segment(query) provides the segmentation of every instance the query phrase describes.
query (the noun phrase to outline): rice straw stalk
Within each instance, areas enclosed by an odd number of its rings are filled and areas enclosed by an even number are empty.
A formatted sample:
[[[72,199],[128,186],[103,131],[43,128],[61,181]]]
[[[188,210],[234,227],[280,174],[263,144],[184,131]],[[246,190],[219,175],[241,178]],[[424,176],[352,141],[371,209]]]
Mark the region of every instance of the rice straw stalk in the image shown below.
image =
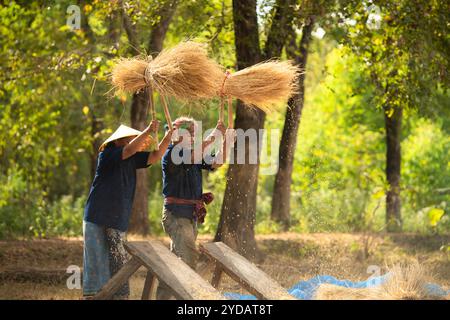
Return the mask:
[[[138,92],[146,88],[150,88],[150,97],[152,90],[158,91],[168,126],[172,127],[171,119],[169,111],[166,97],[170,95],[180,100],[185,100],[206,98],[210,98],[216,94],[219,79],[223,73],[221,67],[207,56],[207,52],[204,46],[198,43],[187,41],[180,44],[170,49],[164,50],[155,58],[147,57],[143,56],[131,58],[123,58],[119,60],[113,69],[112,74],[111,81],[116,92],[122,92],[133,93]],[[152,101],[150,101],[150,109],[152,116],[154,120],[154,113]]]
[[[245,104],[251,107],[256,107],[267,113],[279,110],[280,106],[284,106],[288,99],[298,92],[298,77],[301,73],[300,68],[291,61],[278,61],[273,60],[264,62],[248,67],[230,75],[223,85],[223,93],[224,95],[239,99]]]
[[[350,288],[328,284],[324,284],[320,285],[315,294],[315,299],[320,300],[416,300],[439,299],[447,299],[438,295],[427,289],[427,284],[435,281],[426,272],[424,268],[417,263],[406,266],[396,265],[389,270],[388,277],[385,282],[377,286],[365,288]]]
[[[118,61],[113,70],[111,79],[114,89],[118,92],[122,92],[133,93],[141,90],[151,84],[154,90],[165,96],[172,96],[179,100],[187,101],[185,100],[208,98],[216,95],[218,84],[223,74],[222,68],[214,61],[208,58],[206,49],[203,45],[195,42],[187,41],[180,44],[170,49],[164,50],[154,59],[150,59],[147,57],[123,58]]]

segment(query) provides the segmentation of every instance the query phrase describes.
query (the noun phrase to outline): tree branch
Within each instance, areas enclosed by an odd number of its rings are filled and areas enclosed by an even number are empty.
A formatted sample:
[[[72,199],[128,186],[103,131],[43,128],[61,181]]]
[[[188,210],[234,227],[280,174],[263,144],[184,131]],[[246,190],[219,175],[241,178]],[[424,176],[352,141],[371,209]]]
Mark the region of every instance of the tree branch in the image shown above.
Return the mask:
[[[294,11],[292,7],[295,2],[294,0],[277,0],[277,1],[274,7],[274,15],[272,23],[268,33],[268,35],[264,50],[264,55],[267,60],[273,57],[277,57],[281,56],[282,50],[285,43],[289,28],[292,23],[293,17],[293,11]]]
[[[176,10],[178,4],[178,0],[167,0],[164,4],[160,11],[158,13],[159,18],[160,16],[160,21],[155,25],[151,32],[148,46],[148,50],[150,54],[154,52],[158,52],[158,53],[162,50],[163,46],[163,41],[168,30],[171,21]]]
[[[130,52],[134,55],[136,55],[140,54],[139,49],[139,44],[138,37],[135,25],[133,24],[131,19],[126,11],[126,9],[122,0],[119,0],[119,6],[122,18],[122,24],[126,32],[130,48]]]

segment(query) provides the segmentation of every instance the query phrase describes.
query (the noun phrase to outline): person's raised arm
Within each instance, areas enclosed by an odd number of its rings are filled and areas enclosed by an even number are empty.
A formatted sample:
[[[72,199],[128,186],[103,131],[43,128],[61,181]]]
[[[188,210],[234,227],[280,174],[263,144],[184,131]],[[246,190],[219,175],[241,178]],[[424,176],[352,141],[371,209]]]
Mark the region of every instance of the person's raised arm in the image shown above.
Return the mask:
[[[221,150],[218,153],[214,158],[213,162],[211,163],[211,167],[214,169],[221,167],[229,156],[232,144],[234,144],[236,137],[236,133],[234,129],[227,129],[224,135],[225,137],[223,141]]]
[[[141,134],[140,134],[124,147],[122,153],[122,159],[124,160],[132,156],[137,152],[143,150],[149,144],[150,134],[153,132],[157,132],[159,127],[159,122],[160,121],[155,120],[151,121],[150,125],[143,130]]]
[[[225,126],[222,121],[219,120],[217,123],[216,127],[211,133],[211,134],[202,141],[202,152],[208,146],[215,141],[215,135],[219,132],[223,135],[221,136],[225,135],[226,130]]]
[[[171,129],[173,130],[168,130],[159,145],[159,149],[154,151],[150,152],[147,162],[147,164],[153,164],[160,160],[163,156],[170,143],[172,136],[173,133],[176,128]]]

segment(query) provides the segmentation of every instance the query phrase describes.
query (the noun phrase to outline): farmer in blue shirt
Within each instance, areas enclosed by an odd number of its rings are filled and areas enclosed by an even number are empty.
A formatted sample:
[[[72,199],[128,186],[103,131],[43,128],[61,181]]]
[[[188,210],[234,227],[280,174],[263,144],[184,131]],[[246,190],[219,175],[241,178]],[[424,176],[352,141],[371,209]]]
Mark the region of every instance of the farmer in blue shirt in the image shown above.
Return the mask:
[[[206,213],[205,205],[213,201],[212,193],[203,193],[202,186],[202,170],[212,171],[222,165],[230,149],[230,144],[226,142],[234,138],[234,130],[225,130],[223,123],[219,121],[214,131],[201,144],[199,148],[195,147],[194,138],[197,128],[197,124],[193,118],[182,117],[175,120],[174,124],[177,128],[178,137],[173,136],[172,141],[162,159],[164,207],[162,221],[164,231],[171,237],[171,250],[193,269],[196,269],[198,255],[195,242],[197,235],[197,223],[203,223]],[[169,288],[161,283],[157,292],[157,299],[162,300],[168,300],[172,295]],[[219,142],[223,140],[218,153],[214,156],[208,149],[213,141]]]
[[[148,127],[141,132],[122,125],[102,144],[99,150],[98,161],[95,175],[85,207],[83,226],[84,243],[83,294],[84,298],[95,295],[103,286],[122,266],[128,259],[127,254],[123,246],[123,241],[128,227],[136,186],[136,169],[146,168],[160,159],[170,143],[172,131],[168,131],[159,145],[159,150],[151,152],[144,151],[151,143],[150,133],[156,133],[160,124],[156,121],[152,121]],[[120,289],[114,298],[127,298],[129,294],[129,288],[127,283]]]

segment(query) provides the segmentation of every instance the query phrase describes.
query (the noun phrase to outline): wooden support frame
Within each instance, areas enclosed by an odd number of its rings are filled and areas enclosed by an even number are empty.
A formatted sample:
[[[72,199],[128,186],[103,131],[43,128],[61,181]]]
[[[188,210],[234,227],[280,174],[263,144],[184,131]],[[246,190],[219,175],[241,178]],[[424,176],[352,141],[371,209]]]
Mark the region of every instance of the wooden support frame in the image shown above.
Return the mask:
[[[99,293],[92,298],[96,300],[100,300],[111,299],[124,283],[143,265],[147,270],[146,278],[141,297],[142,300],[156,299],[156,290],[158,281],[164,283],[173,293],[176,298],[182,300],[225,300],[225,297],[180,259],[161,243],[157,241],[151,241],[147,242],[142,241],[138,242],[126,242],[124,245],[127,251],[131,254],[132,258],[106,283]]]
[[[222,267],[220,267],[220,265],[216,263],[214,269],[211,281],[211,283],[214,288],[218,288],[219,284],[220,283],[223,271]]]
[[[200,249],[215,265],[215,267],[211,282],[212,286],[217,288],[220,282],[221,276],[224,272],[249,292],[254,295],[259,299],[278,300],[295,300],[295,298],[291,295],[282,287],[261,270],[252,263],[234,251],[222,242],[200,244]]]
[[[101,291],[94,296],[94,300],[104,300],[111,299],[114,295],[120,288],[139,268],[142,265],[138,259],[134,257],[124,265],[105,285],[101,290]]]
[[[152,274],[152,272],[148,271],[147,272],[147,273],[141,298],[143,300],[155,300],[156,298],[156,289],[158,282],[157,277]]]

